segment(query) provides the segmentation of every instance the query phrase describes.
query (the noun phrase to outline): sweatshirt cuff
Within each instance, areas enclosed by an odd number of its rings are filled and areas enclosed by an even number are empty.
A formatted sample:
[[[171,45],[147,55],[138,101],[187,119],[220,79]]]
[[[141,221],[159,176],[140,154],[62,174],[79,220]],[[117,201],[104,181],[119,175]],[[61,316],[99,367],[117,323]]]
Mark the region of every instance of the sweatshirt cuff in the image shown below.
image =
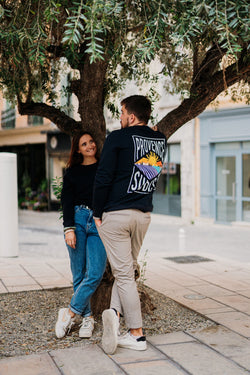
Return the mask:
[[[64,227],[64,232],[70,229],[74,230],[77,228],[73,226],[72,227],[70,226],[68,227]]]

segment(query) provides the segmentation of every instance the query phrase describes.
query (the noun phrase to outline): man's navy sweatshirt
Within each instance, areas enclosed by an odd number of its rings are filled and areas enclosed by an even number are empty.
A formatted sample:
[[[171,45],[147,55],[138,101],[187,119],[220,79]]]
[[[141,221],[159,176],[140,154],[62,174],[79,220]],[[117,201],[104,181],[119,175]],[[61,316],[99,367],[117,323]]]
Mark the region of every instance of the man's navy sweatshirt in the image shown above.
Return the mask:
[[[93,205],[94,217],[101,218],[103,212],[107,212],[128,209],[137,209],[146,212],[151,212],[153,208],[152,201],[152,195],[154,191],[162,169],[166,148],[166,137],[161,133],[153,130],[147,126],[141,126],[137,125],[117,130],[112,132],[107,138],[104,145],[95,180],[93,199]]]

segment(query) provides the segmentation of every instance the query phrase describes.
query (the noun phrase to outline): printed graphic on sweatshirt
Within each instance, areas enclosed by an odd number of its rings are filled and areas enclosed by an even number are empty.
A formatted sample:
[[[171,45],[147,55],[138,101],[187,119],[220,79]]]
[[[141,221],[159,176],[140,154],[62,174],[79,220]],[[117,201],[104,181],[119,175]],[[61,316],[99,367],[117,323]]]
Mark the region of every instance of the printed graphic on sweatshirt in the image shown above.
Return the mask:
[[[137,193],[146,194],[150,193],[155,190],[156,186],[158,180],[162,169],[165,149],[165,139],[160,139],[148,138],[137,136],[133,136],[134,148],[134,166],[133,171],[128,189],[128,193],[136,192]]]

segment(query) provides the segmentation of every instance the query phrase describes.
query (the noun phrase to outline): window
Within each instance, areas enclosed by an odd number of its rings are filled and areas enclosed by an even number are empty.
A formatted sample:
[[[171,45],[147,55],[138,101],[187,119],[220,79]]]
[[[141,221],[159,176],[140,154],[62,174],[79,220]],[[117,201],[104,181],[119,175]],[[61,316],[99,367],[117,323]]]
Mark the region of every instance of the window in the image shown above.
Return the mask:
[[[181,167],[180,159],[181,155],[180,150],[180,144],[169,144],[168,149],[163,166],[162,175],[159,182],[159,192],[164,194],[173,195],[181,195],[181,176],[180,165]]]
[[[16,117],[16,113],[15,108],[10,102],[6,101],[6,109],[2,111],[1,112],[1,123],[2,129],[6,129],[15,128]]]

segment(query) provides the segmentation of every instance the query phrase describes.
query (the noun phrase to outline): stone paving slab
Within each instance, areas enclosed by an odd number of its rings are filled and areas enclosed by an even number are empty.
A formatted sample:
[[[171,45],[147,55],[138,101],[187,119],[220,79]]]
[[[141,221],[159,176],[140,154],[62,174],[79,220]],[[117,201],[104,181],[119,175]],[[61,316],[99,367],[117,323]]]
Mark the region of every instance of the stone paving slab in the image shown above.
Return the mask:
[[[80,347],[54,350],[47,353],[35,354],[19,357],[13,357],[0,360],[0,375],[99,375],[179,375],[245,375],[250,373],[249,355],[249,341],[223,327],[215,327],[211,330],[205,329],[200,331],[180,332],[175,332],[168,334],[152,336],[148,338],[148,349],[142,352],[118,348],[114,355],[106,355],[99,345],[83,343]]]
[[[165,358],[164,354],[160,352],[152,345],[148,343],[146,351],[135,351],[133,350],[120,348],[118,347],[115,353],[111,356],[114,361],[120,365],[123,364],[130,363],[134,362],[132,363],[147,361],[161,360]]]
[[[177,332],[169,333],[168,334],[156,335],[150,337],[146,340],[148,341],[153,345],[161,345],[168,344],[179,343],[190,342],[195,341],[195,338],[192,337],[184,332],[180,331]]]
[[[220,324],[229,328],[233,331],[238,333],[243,336],[250,339],[250,316],[240,312],[234,311],[235,312],[230,312],[222,313],[208,314],[207,317],[211,319]]]
[[[193,339],[197,339],[201,341],[218,352],[227,357],[231,359],[241,366],[249,370],[250,372],[250,342],[249,340],[234,332],[233,332],[226,328],[221,326],[214,326],[199,331],[189,332]]]
[[[56,367],[48,353],[44,353],[42,354],[34,354],[27,356],[17,357],[0,360],[0,375],[61,375],[61,373],[57,367]]]
[[[131,363],[123,365],[121,365],[121,368],[125,370],[127,375],[141,375],[139,374],[146,375],[183,375],[184,373],[176,366],[172,364],[165,360],[160,360],[158,361],[152,361],[135,363]]]
[[[217,374],[236,375],[245,375],[249,372],[243,369],[237,365],[233,362],[214,351],[202,344],[198,342],[193,342],[191,343],[182,343],[166,345],[161,345],[159,346],[162,352],[163,352],[184,368],[188,372],[193,375],[213,375]]]
[[[96,345],[88,345],[78,348],[74,348],[51,351],[51,355],[56,364],[62,371],[64,375],[119,375],[124,373],[103,351],[103,350]]]

